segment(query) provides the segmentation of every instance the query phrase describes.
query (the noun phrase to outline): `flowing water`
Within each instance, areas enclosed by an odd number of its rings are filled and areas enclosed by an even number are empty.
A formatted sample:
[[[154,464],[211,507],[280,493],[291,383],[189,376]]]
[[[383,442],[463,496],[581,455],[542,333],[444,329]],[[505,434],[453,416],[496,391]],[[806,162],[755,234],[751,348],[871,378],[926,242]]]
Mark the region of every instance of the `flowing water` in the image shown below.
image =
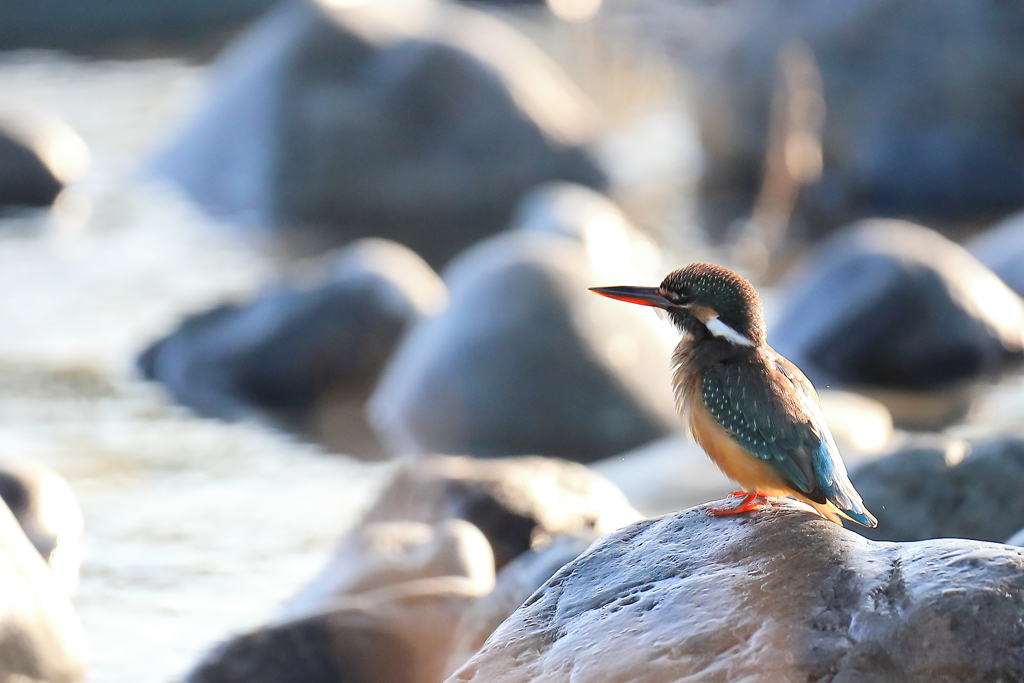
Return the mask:
[[[211,223],[169,189],[140,179],[140,164],[199,102],[207,69],[173,61],[85,62],[43,53],[22,53],[0,59],[0,107],[17,99],[48,108],[69,123],[89,145],[92,165],[53,214],[38,213],[0,220],[0,458],[49,464],[69,481],[85,514],[84,561],[74,602],[88,636],[92,653],[87,678],[92,683],[164,682],[178,679],[208,647],[230,634],[262,623],[319,568],[383,480],[387,467],[324,454],[253,425],[231,425],[197,418],[170,403],[158,388],[138,380],[133,370],[134,357],[147,343],[175,325],[180,316],[226,298],[243,297],[271,276],[271,264]]]

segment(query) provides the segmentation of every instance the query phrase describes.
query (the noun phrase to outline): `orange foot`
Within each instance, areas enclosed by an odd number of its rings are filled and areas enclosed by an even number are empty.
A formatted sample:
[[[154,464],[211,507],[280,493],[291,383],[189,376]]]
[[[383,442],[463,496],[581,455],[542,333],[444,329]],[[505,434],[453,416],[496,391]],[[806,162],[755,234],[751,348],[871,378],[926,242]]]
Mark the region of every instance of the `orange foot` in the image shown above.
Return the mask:
[[[729,497],[739,497],[735,494],[744,494],[743,499],[735,506],[727,508],[711,508],[707,510],[707,514],[715,517],[733,515],[751,511],[756,511],[763,505],[771,503],[770,497],[757,491],[751,492],[735,492]]]

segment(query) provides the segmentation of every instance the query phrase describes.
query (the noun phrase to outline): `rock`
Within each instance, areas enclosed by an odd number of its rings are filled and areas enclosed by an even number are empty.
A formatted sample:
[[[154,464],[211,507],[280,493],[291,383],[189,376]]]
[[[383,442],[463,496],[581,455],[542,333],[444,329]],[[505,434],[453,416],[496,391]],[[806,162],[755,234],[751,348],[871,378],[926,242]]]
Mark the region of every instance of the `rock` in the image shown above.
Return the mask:
[[[851,480],[879,521],[879,528],[861,531],[866,536],[876,539],[909,541],[933,538],[952,537],[1001,542],[1024,525],[1024,500],[1020,495],[1024,482],[1024,437],[1015,435],[966,439],[947,437],[916,437],[896,453],[864,464],[851,470]]]
[[[446,670],[446,675],[456,670],[481,648],[492,632],[563,566],[572,561],[588,548],[590,541],[581,537],[565,536],[556,539],[550,545],[538,550],[527,551],[507,565],[497,577],[494,588],[490,593],[483,595],[462,615],[453,647]]]
[[[297,433],[332,450],[366,458],[380,458],[383,452],[364,417],[363,406],[390,354],[412,323],[443,308],[446,298],[444,284],[421,259],[403,246],[382,240],[362,240],[336,254],[325,255],[312,282],[294,283],[267,291],[246,305],[223,305],[185,320],[178,330],[144,350],[138,364],[146,378],[162,382],[176,400],[202,415],[227,419],[258,418]]]
[[[616,488],[601,476],[580,465],[548,458],[531,457],[479,460],[467,457],[435,457],[403,462],[388,485],[364,517],[364,524],[402,520],[433,524],[452,518],[466,520],[480,529],[490,542],[496,566],[499,570],[524,552],[544,546],[554,537],[568,535],[592,539],[637,519],[639,515]]]
[[[602,539],[551,579],[491,635],[484,648],[447,681],[501,683],[681,681],[867,681],[885,683],[1012,681],[1024,679],[1024,631],[1019,624],[1024,608],[1024,550],[954,538],[904,544],[873,542],[809,513],[795,503],[750,515],[721,518],[707,517],[704,506],[662,518],[643,520]]]
[[[484,457],[537,454],[590,463],[663,437],[678,427],[669,381],[672,340],[668,329],[647,310],[603,301],[586,290],[603,282],[636,281],[637,275],[601,269],[588,256],[588,249],[576,239],[542,231],[515,231],[492,238],[466,252],[444,273],[452,300],[444,313],[414,328],[386,369],[369,405],[370,420],[393,451],[400,454],[457,453]]]
[[[738,487],[728,480],[689,434],[678,435],[590,464],[592,468],[617,486],[644,516],[653,516],[687,508],[723,496]],[[825,390],[819,394],[824,415],[848,467],[878,456],[886,449],[892,436],[892,420],[884,406],[867,398],[846,392]]]
[[[343,543],[325,569],[284,608],[278,620],[292,620],[323,611],[346,596],[360,594],[399,585],[407,586],[441,577],[461,577],[467,579],[480,595],[488,593],[495,584],[495,565],[493,552],[487,539],[479,529],[471,523],[456,519],[448,519],[435,524],[407,521],[370,523],[356,529]]]
[[[88,166],[89,160],[88,148],[79,136],[63,121],[47,110],[22,102],[4,101],[0,107],[0,213],[15,207],[46,207],[52,205],[66,184],[80,176]],[[0,7],[0,27],[4,10]]]
[[[10,510],[26,536],[52,570],[55,581],[69,596],[77,586],[82,556],[81,538],[83,530],[83,517],[74,495],[66,481],[54,471],[37,465],[31,466],[3,462],[0,466],[0,497]]]
[[[1019,48],[1024,39],[1024,18],[1018,7],[997,0],[937,5],[927,0],[860,0],[839,4],[800,0],[728,0],[716,3],[651,1],[620,4],[646,45],[660,42],[685,68],[705,150],[706,167],[701,189],[702,223],[722,239],[736,219],[748,216],[762,179],[773,94],[779,81],[777,57],[784,48],[802,44],[813,54],[823,90],[810,96],[824,99],[825,119],[821,142],[823,162],[822,176],[801,194],[794,223],[798,233],[817,238],[852,220],[878,216],[907,218],[928,223],[952,234],[966,234],[973,227],[1020,208],[1024,202],[1024,68]],[[607,3],[606,20],[616,20],[616,5]]]
[[[920,428],[939,427],[963,416],[969,406],[977,380],[989,379],[1019,363],[1024,355],[1024,302],[962,248],[923,227],[899,221],[867,221],[855,224],[828,241],[807,258],[807,267],[790,287],[783,312],[771,326],[770,344],[802,369],[817,387],[846,387],[882,401],[891,412],[896,425]]]
[[[64,590],[23,532],[6,505],[0,505],[0,584],[3,588],[0,601],[0,681],[30,681],[44,683],[72,683],[83,679],[86,654],[85,635]]]
[[[475,10],[430,0],[405,0],[386,3],[288,2],[274,11],[226,51],[220,62],[211,100],[185,132],[153,163],[153,171],[177,182],[195,201],[217,216],[270,231],[278,247],[291,254],[309,254],[365,236],[386,237],[407,245],[437,269],[470,244],[507,227],[519,199],[530,187],[559,178],[601,188],[605,177],[582,147],[594,133],[590,107],[565,76],[533,46],[505,25]]]
[[[459,577],[444,577],[432,581],[354,596],[338,601],[334,609],[302,619],[272,626],[237,637],[211,652],[185,679],[189,683],[333,683],[340,681],[359,683],[435,683],[441,679],[460,616],[477,597],[477,587]]]
[[[1015,546],[1024,547],[1024,529],[1022,529],[1005,542],[1007,546],[1008,545]]]
[[[1024,212],[1019,212],[1005,219],[969,241],[965,245],[972,255],[1002,279],[1004,283],[1019,295],[1024,296]]]
[[[44,4],[23,0],[11,0],[0,5],[0,50],[33,49],[63,50],[96,57],[135,58],[163,56],[205,57],[209,51],[219,46],[244,23],[253,19],[273,4],[272,0],[223,0],[213,3],[191,0],[167,3],[150,0],[49,0]]]

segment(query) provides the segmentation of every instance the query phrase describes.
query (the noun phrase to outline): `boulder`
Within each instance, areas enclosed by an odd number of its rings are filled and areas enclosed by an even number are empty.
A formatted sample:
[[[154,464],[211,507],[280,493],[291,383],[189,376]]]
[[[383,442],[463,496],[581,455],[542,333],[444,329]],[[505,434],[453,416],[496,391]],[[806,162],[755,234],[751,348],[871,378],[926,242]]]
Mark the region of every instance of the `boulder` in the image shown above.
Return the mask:
[[[687,432],[590,464],[592,468],[617,486],[643,515],[652,516],[683,509],[723,496],[737,488],[737,484],[730,482]],[[881,455],[889,445],[893,434],[891,417],[883,405],[862,396],[841,391],[825,390],[819,394],[823,413],[847,466],[851,467]]]
[[[363,524],[401,520],[408,520],[431,524],[452,518],[468,521],[481,530],[490,542],[496,567],[499,571],[522,553],[544,546],[557,536],[577,536],[590,540],[637,519],[639,515],[616,488],[600,475],[578,464],[548,458],[528,457],[482,460],[466,457],[436,457],[404,461],[388,485],[364,516]]]
[[[928,0],[855,0],[838,4],[803,0],[728,0],[721,2],[646,0],[640,3],[606,3],[605,21],[629,20],[645,45],[661,42],[685,70],[704,148],[705,169],[700,190],[703,220],[715,237],[726,238],[735,220],[749,216],[762,181],[773,100],[780,80],[778,55],[787,47],[806,46],[820,75],[820,89],[805,94],[824,104],[825,118],[821,138],[822,173],[801,195],[794,222],[797,233],[815,238],[855,219],[878,216],[910,218],[959,235],[1024,205],[1024,66],[1019,47],[1024,40],[1024,16],[1015,5],[996,0],[938,5]]]
[[[1005,284],[1019,295],[1024,296],[1024,211],[1014,214],[966,242],[965,246],[975,258],[1001,278]]]
[[[255,18],[274,4],[272,0],[221,0],[211,3],[200,0],[179,0],[171,4],[152,0],[49,0],[43,4],[27,0],[9,0],[0,7],[0,50],[33,49],[62,50],[93,57],[142,58],[161,56],[203,57],[221,45],[245,23]]]
[[[0,504],[0,586],[4,586],[0,598],[0,677],[1,681],[29,681],[43,683],[73,683],[83,679],[87,650],[84,633],[65,591],[30,542],[7,506]]]
[[[885,402],[898,426],[923,428],[941,426],[962,417],[969,406],[977,380],[990,379],[1024,359],[1024,301],[959,246],[928,229],[901,221],[877,220],[854,224],[822,245],[808,257],[806,267],[789,286],[783,310],[770,327],[773,347],[800,367],[817,386],[847,387]]]
[[[67,183],[77,179],[89,165],[89,151],[83,140],[61,119],[46,109],[23,102],[9,100],[0,103],[0,213],[19,208],[46,207],[52,205]],[[4,8],[0,8],[0,26],[3,26]]]
[[[645,682],[690,681],[867,681],[885,683],[1012,681],[1024,679],[1024,632],[1019,621],[1024,610],[1024,549],[951,538],[906,544],[873,542],[816,516],[798,504],[785,503],[773,509],[735,517],[709,517],[705,506],[657,519],[646,519],[605,537],[555,575],[491,635],[481,651],[448,679],[449,683]]]
[[[337,3],[294,0],[275,9],[226,51],[219,63],[210,101],[175,142],[154,161],[151,169],[179,184],[193,200],[218,217],[267,231],[276,247],[289,254],[310,254],[362,237],[385,237],[407,245],[437,269],[470,244],[507,227],[519,199],[529,188],[549,180],[563,179],[601,188],[606,180],[583,147],[593,133],[591,108],[563,73],[515,31],[478,11],[432,0],[406,0],[384,3]]]
[[[83,530],[83,516],[71,489],[65,480],[55,472],[43,466],[8,463],[0,463],[0,497],[14,516],[26,536],[49,566],[57,583],[69,596],[77,586],[82,556],[81,538]]]
[[[516,230],[490,239],[463,254],[444,274],[452,298],[444,313],[415,327],[387,367],[369,405],[371,421],[394,452],[401,454],[455,453],[486,457],[535,454],[589,463],[664,437],[679,427],[669,386],[672,333],[648,310],[603,300],[587,291],[587,287],[640,279],[644,276],[606,268],[589,256],[593,249],[574,238],[550,232]],[[620,248],[623,262],[630,259]]]
[[[1020,547],[1024,547],[1024,528],[1023,528],[1015,534],[1006,541],[1006,545],[1016,546]]]
[[[365,458],[382,457],[382,450],[364,416],[364,405],[386,361],[408,328],[418,319],[438,312],[446,302],[445,287],[435,273],[411,250],[389,241],[366,239],[321,259],[317,271],[304,280],[268,290],[248,304],[225,304],[185,320],[178,329],[143,351],[138,364],[145,378],[161,382],[177,401],[206,416],[228,419],[259,418],[321,444],[328,449]]]
[[[1002,542],[1024,525],[1024,500],[1020,493],[1024,488],[1024,436],[1012,434],[966,439],[942,436],[918,436],[891,455],[865,463],[851,470],[851,480],[879,521],[877,529],[860,530],[868,538],[901,541],[953,537]]]

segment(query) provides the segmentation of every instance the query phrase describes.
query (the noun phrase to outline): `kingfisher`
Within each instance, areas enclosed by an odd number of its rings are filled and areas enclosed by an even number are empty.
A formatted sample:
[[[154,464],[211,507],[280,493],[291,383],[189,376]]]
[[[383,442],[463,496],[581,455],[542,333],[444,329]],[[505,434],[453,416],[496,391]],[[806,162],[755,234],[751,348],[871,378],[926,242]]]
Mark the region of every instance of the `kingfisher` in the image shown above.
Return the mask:
[[[768,345],[760,295],[748,281],[731,270],[714,264],[696,263],[669,274],[658,287],[615,286],[589,288],[593,292],[613,299],[663,309],[682,337],[673,353],[673,386],[678,411],[683,414],[696,441],[725,475],[743,487],[731,496],[743,499],[731,507],[713,508],[708,512],[719,517],[756,510],[780,497],[791,496],[811,506],[822,516],[840,525],[842,517],[869,528],[878,526],[851,482],[837,447],[822,414],[816,391],[801,371]]]

